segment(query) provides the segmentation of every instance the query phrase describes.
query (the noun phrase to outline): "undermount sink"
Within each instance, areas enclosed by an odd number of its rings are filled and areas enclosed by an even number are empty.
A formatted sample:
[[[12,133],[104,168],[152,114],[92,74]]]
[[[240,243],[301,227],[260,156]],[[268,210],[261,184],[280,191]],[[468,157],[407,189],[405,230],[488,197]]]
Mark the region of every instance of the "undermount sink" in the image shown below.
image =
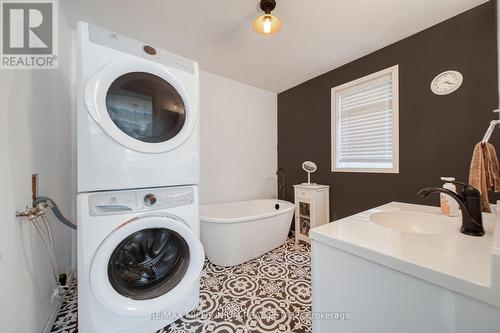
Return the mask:
[[[452,232],[456,231],[458,227],[456,223],[443,216],[436,215],[419,212],[405,211],[386,211],[384,212],[379,212],[371,214],[369,218],[374,223],[381,226],[403,232],[422,234],[435,234]]]

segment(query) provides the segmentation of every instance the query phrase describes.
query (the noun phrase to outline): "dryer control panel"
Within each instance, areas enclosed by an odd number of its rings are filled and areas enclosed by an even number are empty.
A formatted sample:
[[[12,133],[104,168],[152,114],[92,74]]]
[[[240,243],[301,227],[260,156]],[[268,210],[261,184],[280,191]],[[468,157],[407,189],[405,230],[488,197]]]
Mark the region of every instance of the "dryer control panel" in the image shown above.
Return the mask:
[[[115,215],[137,212],[143,212],[161,210],[192,204],[194,203],[195,197],[193,187],[172,187],[168,188],[158,188],[123,191],[117,191],[93,194],[89,196],[89,212],[90,216]]]
[[[195,72],[195,63],[190,60],[162,49],[149,45],[147,45],[131,38],[125,37],[94,25],[89,25],[89,37],[90,41],[96,44],[110,48],[163,64],[192,74]]]

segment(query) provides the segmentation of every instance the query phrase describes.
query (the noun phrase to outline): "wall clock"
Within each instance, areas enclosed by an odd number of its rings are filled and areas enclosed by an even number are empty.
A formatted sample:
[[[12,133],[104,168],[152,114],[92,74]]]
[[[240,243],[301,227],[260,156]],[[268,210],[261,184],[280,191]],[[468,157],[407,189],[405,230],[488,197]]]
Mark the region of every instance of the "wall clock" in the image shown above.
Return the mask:
[[[446,71],[436,76],[431,83],[431,89],[434,94],[439,95],[446,95],[451,93],[455,91],[460,88],[460,87],[463,82],[463,76],[460,72],[451,70],[450,71]]]

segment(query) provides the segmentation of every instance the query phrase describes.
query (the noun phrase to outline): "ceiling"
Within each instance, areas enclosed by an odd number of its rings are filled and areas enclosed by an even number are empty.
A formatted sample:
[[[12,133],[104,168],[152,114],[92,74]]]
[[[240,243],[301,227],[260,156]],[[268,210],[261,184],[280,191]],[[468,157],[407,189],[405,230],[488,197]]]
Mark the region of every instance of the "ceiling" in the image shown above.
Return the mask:
[[[274,92],[281,92],[314,77],[395,42],[485,2],[485,0],[277,0],[277,8],[273,13],[281,18],[283,25],[280,33],[270,36],[262,36],[253,31],[251,25],[253,18],[260,14],[257,0],[86,0],[62,0],[62,7],[74,28],[76,23],[83,20],[160,47],[199,62],[201,69]]]

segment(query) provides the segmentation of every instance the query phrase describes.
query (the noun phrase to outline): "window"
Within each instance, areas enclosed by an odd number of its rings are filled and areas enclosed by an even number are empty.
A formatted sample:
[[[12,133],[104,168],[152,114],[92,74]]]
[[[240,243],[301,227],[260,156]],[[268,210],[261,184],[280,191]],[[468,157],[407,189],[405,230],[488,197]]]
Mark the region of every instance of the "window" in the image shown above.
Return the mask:
[[[360,172],[399,173],[399,156],[398,99],[398,65],[345,84],[332,88],[332,172]]]

